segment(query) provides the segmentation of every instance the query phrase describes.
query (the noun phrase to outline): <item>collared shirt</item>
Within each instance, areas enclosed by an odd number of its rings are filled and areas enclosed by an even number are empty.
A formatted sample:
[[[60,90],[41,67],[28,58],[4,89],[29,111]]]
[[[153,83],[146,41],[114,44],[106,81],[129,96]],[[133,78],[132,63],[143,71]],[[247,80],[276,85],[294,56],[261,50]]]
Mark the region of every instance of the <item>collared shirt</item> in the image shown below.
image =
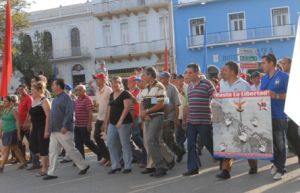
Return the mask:
[[[58,132],[63,128],[65,128],[71,131],[73,130],[74,118],[74,111],[73,102],[71,98],[66,92],[62,92],[61,94],[57,95],[54,99],[52,103],[52,107],[50,112],[49,125],[49,132]]]
[[[179,93],[176,87],[172,84],[168,84],[166,87],[167,95],[168,99],[167,102],[166,107],[167,119],[169,121],[174,121],[176,117],[175,118],[176,112],[176,107],[178,107],[182,104],[181,103],[179,96]]]
[[[20,125],[22,126],[26,120],[28,113],[31,107],[32,101],[32,97],[29,95],[24,95],[26,96],[22,96],[20,102],[18,106],[19,118]]]
[[[92,99],[88,96],[82,96],[84,97],[79,97],[75,102],[75,126],[78,127],[87,127],[89,123],[89,114],[93,109],[93,104]]]
[[[260,90],[269,90],[274,92],[277,94],[283,94],[287,93],[287,91],[289,76],[288,74],[281,71],[276,71],[274,75],[271,77],[267,74],[262,78]],[[284,112],[285,100],[271,99],[271,104],[272,118],[275,119],[283,119],[287,118],[286,114]]]
[[[188,88],[188,122],[192,124],[210,124],[212,123],[212,119],[211,102],[213,95],[216,91],[214,87],[210,81],[206,79],[201,79],[199,83],[200,84],[194,85],[191,83]]]
[[[251,87],[249,83],[243,79],[242,78],[238,78],[233,84],[228,83],[228,81],[223,81],[221,85],[220,83],[220,90],[221,94],[223,92],[232,92],[247,91],[251,91]]]
[[[98,108],[98,115],[97,120],[102,121],[105,119],[106,114],[108,107],[110,95],[113,92],[111,88],[105,85],[100,91],[98,87],[96,90],[96,101],[99,107]]]
[[[155,81],[152,86],[148,86],[148,87],[142,90],[138,98],[140,102],[143,102],[144,108],[144,109],[148,109],[154,106],[159,102],[164,102],[166,97],[166,90],[162,83]],[[163,108],[156,112],[152,112],[151,115],[158,114],[164,114],[164,108]]]

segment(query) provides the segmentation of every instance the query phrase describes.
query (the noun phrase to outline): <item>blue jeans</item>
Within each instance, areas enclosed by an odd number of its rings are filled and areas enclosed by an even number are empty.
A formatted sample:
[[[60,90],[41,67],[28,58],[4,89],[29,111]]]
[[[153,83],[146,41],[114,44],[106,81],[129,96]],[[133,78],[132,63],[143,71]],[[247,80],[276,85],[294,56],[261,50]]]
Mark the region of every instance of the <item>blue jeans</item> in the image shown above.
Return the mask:
[[[272,120],[273,134],[273,142],[274,158],[273,163],[276,167],[278,172],[283,174],[284,172],[285,165],[286,159],[286,138],[287,124],[287,120],[285,119],[274,119]]]
[[[188,151],[188,164],[187,162],[188,171],[192,171],[197,170],[201,167],[201,163],[197,152],[197,138],[199,134],[203,144],[209,152],[213,155],[213,144],[212,129],[212,125],[200,124],[196,124],[198,125],[188,123],[187,135]]]
[[[121,159],[121,155],[123,155],[124,167],[124,169],[131,169],[132,167],[132,154],[130,142],[131,130],[131,124],[123,124],[121,128],[117,129],[115,125],[109,124],[107,134],[107,143],[110,155],[112,165],[112,169],[122,168],[121,167],[120,163]]]
[[[139,161],[144,164],[147,164],[147,153],[145,148],[144,145],[141,133],[141,129],[140,124],[137,118],[136,120],[135,118],[133,127],[132,132],[132,139],[137,146],[141,149],[142,153],[142,154]]]

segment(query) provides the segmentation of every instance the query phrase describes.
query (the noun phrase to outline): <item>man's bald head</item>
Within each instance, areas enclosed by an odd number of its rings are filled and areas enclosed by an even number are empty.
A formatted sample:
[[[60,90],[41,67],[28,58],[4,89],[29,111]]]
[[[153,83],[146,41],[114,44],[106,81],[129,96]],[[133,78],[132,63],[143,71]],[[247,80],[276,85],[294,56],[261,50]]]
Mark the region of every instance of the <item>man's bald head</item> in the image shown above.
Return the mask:
[[[85,85],[78,85],[76,88],[76,92],[77,96],[81,97],[86,95],[86,90],[87,90]]]

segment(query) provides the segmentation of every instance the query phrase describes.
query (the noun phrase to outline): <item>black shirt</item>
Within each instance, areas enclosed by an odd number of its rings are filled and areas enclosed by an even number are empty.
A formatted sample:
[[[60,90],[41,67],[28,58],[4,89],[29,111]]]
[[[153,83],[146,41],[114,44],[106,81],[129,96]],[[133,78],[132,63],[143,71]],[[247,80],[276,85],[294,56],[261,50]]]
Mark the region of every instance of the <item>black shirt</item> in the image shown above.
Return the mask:
[[[114,93],[113,92],[110,96],[109,104],[110,108],[110,120],[109,120],[111,124],[116,125],[118,122],[121,116],[124,109],[124,100],[129,99],[131,99],[131,96],[129,92],[125,91],[123,91],[114,101],[113,96]],[[132,117],[130,113],[128,113],[125,118],[123,122],[123,124],[133,123]]]

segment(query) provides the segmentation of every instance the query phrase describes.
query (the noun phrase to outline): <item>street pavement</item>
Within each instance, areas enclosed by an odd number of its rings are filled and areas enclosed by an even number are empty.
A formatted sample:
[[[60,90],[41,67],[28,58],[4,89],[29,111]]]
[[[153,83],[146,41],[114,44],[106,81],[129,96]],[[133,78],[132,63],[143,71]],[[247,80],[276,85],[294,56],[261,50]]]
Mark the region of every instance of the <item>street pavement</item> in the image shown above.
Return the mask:
[[[60,164],[57,173],[60,178],[49,181],[43,181],[40,177],[36,177],[36,171],[18,170],[16,165],[6,167],[3,174],[0,174],[0,193],[245,193],[256,193],[260,192],[269,193],[293,193],[300,192],[300,166],[296,157],[289,158],[287,162],[287,172],[281,181],[274,181],[270,174],[270,170],[271,164],[266,161],[259,161],[259,173],[255,175],[248,175],[248,166],[247,161],[238,160],[234,163],[232,173],[232,178],[226,181],[219,181],[214,177],[219,171],[218,163],[214,163],[206,151],[201,158],[203,166],[200,170],[199,174],[191,177],[183,177],[181,174],[186,170],[186,159],[181,163],[176,165],[175,168],[168,172],[166,177],[157,179],[148,176],[140,174],[140,169],[134,164],[133,172],[127,175],[120,173],[112,175],[107,174],[110,168],[99,166],[95,156],[90,153],[86,158],[91,167],[87,175],[83,176],[78,176],[78,169],[72,166],[72,163]]]

